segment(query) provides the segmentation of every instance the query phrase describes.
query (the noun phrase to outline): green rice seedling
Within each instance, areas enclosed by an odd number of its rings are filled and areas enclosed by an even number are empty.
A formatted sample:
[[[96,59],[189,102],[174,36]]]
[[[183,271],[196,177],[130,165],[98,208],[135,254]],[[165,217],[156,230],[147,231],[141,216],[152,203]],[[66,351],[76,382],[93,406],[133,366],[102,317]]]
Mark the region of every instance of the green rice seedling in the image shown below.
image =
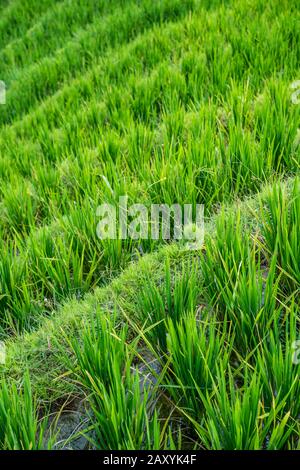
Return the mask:
[[[114,239],[102,239],[98,238],[96,230],[97,226],[96,211],[96,207],[93,207],[88,200],[84,200],[80,205],[71,211],[65,219],[61,221],[61,226],[65,235],[65,240],[66,246],[70,245],[71,240],[73,240],[73,252],[75,248],[83,257],[85,271],[92,279],[96,278],[96,282],[103,280],[112,273],[116,272],[130,261],[133,250],[133,243],[132,239],[122,240],[118,238]],[[91,268],[92,266],[96,267],[92,272]]]
[[[7,187],[2,189],[3,193],[2,201],[3,205],[1,223],[3,227],[3,231],[7,231],[9,235],[13,234],[14,232],[21,233],[28,233],[31,227],[35,225],[35,218],[38,208],[38,200],[34,188],[30,183],[24,181],[17,184],[11,184]]]
[[[242,196],[254,192],[259,188],[264,181],[273,174],[274,168],[271,158],[262,158],[262,150],[260,145],[255,139],[250,130],[239,125],[234,122],[232,117],[227,124],[226,132],[219,132],[218,143],[218,148],[220,153],[220,157],[224,166],[222,173],[228,180],[228,185],[226,188],[229,200],[235,194]],[[236,93],[233,87],[232,94]]]
[[[299,383],[300,364],[297,355],[297,342],[299,339],[299,314],[297,311],[295,300],[292,300],[290,304],[282,312],[282,318],[281,322],[275,323],[267,338],[260,345],[255,354],[255,361],[257,369],[260,375],[263,386],[262,392],[265,406],[269,408],[272,406],[272,401],[275,397],[280,400],[283,404],[281,412],[282,416],[288,413],[296,422],[300,413],[299,394],[300,381]]]
[[[54,438],[47,436],[47,419],[45,416],[41,421],[38,416],[38,405],[32,393],[30,382],[28,374],[24,375],[24,382],[20,391],[15,383],[8,383],[2,379],[0,385],[0,446],[1,450],[30,450],[51,449]]]
[[[137,308],[139,317],[142,319],[148,319],[148,324],[150,324],[150,329],[144,333],[151,343],[158,344],[158,348],[165,349],[166,343],[166,329],[165,325],[166,311],[166,306],[163,298],[157,287],[151,282],[143,290],[138,299]],[[154,327],[156,331],[152,331]]]
[[[299,264],[300,254],[299,238],[300,228],[300,187],[299,178],[296,178],[289,196],[280,185],[274,185],[264,202],[264,207],[261,211],[262,219],[262,233],[268,253],[273,253],[275,250],[278,254],[278,263],[281,275],[287,292],[292,293],[299,290],[300,280],[300,268]]]
[[[37,313],[32,303],[32,290],[29,284],[26,283],[25,279],[28,279],[28,266],[26,261],[26,257],[22,258],[15,257],[18,252],[18,245],[14,243],[9,243],[5,246],[1,246],[0,271],[0,285],[1,293],[0,297],[1,315],[0,330],[2,335],[6,335],[8,331],[19,331],[27,325],[28,317],[30,313]]]
[[[299,107],[291,105],[291,99],[289,85],[277,79],[269,81],[268,88],[263,95],[263,99],[256,104],[255,111],[255,124],[257,136],[261,143],[263,149],[263,153],[267,155],[271,153],[273,161],[272,165],[275,171],[280,171],[280,168],[286,167],[290,170],[295,171],[299,169],[299,150],[293,148],[299,125],[300,119]]]
[[[255,373],[249,376],[245,371],[242,387],[238,387],[230,368],[227,376],[224,370],[219,369],[217,378],[214,385],[214,392],[204,394],[200,391],[205,410],[205,417],[201,423],[193,422],[195,430],[198,434],[200,441],[207,449],[220,450],[237,450],[284,449],[294,427],[287,424],[289,419],[289,413],[280,420],[279,415],[282,405],[274,396],[272,409],[265,409],[261,400],[261,385],[260,378]]]
[[[3,323],[10,323],[5,328],[19,329],[32,326],[40,320],[41,313],[49,313],[64,298],[71,296],[81,298],[86,291],[99,282],[99,278],[104,278],[104,268],[102,262],[101,252],[86,245],[81,247],[79,241],[72,238],[72,234],[65,234],[57,224],[50,230],[48,226],[32,233],[26,242],[19,240],[2,249],[2,256],[0,264],[1,280],[1,302]],[[90,255],[85,253],[90,249]]]
[[[276,307],[276,302],[278,287],[281,278],[276,278],[276,259],[275,257],[266,276],[254,260],[255,252],[245,259],[246,270],[242,269],[234,287],[233,291],[224,289],[224,297],[226,297],[228,318],[234,326],[235,342],[238,347],[239,352],[251,351],[255,347],[268,336],[269,330],[277,321],[279,313]]]
[[[202,266],[209,299],[221,318],[225,316],[232,324],[235,337],[235,345],[239,353],[248,354],[268,335],[269,329],[277,320],[279,314],[276,305],[277,294],[280,277],[276,277],[276,253],[273,257],[270,266],[264,268],[261,258],[254,243],[250,243],[250,234],[243,235],[238,215],[236,222],[230,215],[225,222],[225,216],[221,215],[218,225],[216,238],[208,240],[202,262]]]
[[[196,309],[199,292],[196,267],[192,263],[188,265],[183,264],[181,273],[172,273],[168,259],[165,266],[165,274],[163,286],[158,286],[152,281],[147,281],[142,288],[137,300],[137,318],[139,322],[143,324],[144,334],[147,339],[154,348],[158,347],[158,351],[166,352],[167,346],[167,320],[169,319],[176,325],[186,312],[196,312]],[[174,281],[171,280],[173,275]]]
[[[92,388],[95,378],[105,386],[109,386],[111,373],[115,369],[119,375],[122,375],[127,348],[126,343],[128,333],[128,329],[125,325],[120,331],[116,332],[116,313],[109,317],[102,315],[97,315],[96,324],[86,325],[83,330],[82,341],[71,341],[71,346],[77,360],[77,368],[72,367],[72,362],[68,363],[69,367],[77,374],[84,383],[87,388]]]
[[[100,449],[131,450],[144,449],[148,450],[153,449],[158,450],[165,447],[166,443],[163,438],[162,428],[159,421],[156,410],[151,418],[147,414],[147,405],[150,398],[150,392],[146,387],[141,389],[140,379],[137,373],[135,375],[130,368],[130,364],[125,362],[125,370],[123,376],[118,375],[114,369],[111,373],[109,387],[107,388],[101,383],[98,385],[94,383],[93,390],[94,394],[91,400],[93,419],[95,423],[94,427],[96,447]],[[164,439],[168,439],[167,435]]]
[[[96,268],[97,262],[97,252],[94,256],[89,265],[89,271],[86,276],[84,262],[84,250],[79,254],[77,247],[73,248],[74,241],[72,239],[67,245],[65,240],[56,236],[53,240],[53,233],[43,230],[38,233],[39,236],[31,239],[30,248],[28,259],[31,264],[31,276],[36,288],[43,293],[43,295],[58,299],[67,295],[76,294],[80,297],[81,293],[85,292],[88,287],[93,281],[93,274]],[[38,244],[34,244],[36,240],[40,240]]]
[[[208,297],[212,303],[217,302],[221,310],[225,312],[227,305],[226,294],[223,295],[225,289],[233,291],[235,285],[238,279],[242,264],[244,263],[250,248],[250,234],[243,236],[242,231],[240,210],[238,210],[236,215],[221,213],[217,219],[216,226],[216,235],[207,239],[205,243],[205,249],[202,255],[201,263],[204,279],[204,283]]]
[[[203,414],[203,407],[199,393],[199,389],[204,393],[211,391],[218,370],[226,370],[229,362],[234,336],[226,326],[226,322],[223,324],[218,324],[217,319],[207,313],[203,319],[202,315],[196,316],[195,311],[185,315],[175,326],[172,320],[168,318],[167,325],[167,351],[170,356],[169,363],[170,372],[169,373],[166,388],[175,404],[186,413],[194,418],[195,420],[200,421]]]
[[[171,430],[166,424],[161,425],[156,411],[150,416],[150,405],[156,394],[156,389],[152,390],[133,363],[134,353],[136,346],[134,342],[129,349],[126,343],[128,335],[128,329],[126,325],[117,332],[114,325],[115,320],[104,316],[98,316],[95,325],[85,327],[82,337],[82,342],[71,341],[77,364],[75,369],[76,380],[86,388],[88,395],[88,402],[91,408],[92,427],[94,434],[92,445],[99,449],[129,450],[146,449],[174,448],[174,442]]]

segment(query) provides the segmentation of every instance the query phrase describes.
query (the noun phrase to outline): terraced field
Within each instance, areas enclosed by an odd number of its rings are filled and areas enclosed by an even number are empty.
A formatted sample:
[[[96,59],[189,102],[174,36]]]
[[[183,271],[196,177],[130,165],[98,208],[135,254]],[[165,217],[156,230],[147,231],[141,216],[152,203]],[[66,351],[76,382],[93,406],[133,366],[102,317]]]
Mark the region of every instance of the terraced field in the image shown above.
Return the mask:
[[[0,77],[5,104],[0,104],[0,360],[0,449],[84,448],[107,449],[299,449],[300,383],[300,178],[300,2],[293,0],[0,0]],[[129,204],[205,205],[205,240],[197,250],[188,250],[182,242],[147,239],[101,239],[97,234],[97,207],[104,202],[117,206],[120,196],[127,195]]]

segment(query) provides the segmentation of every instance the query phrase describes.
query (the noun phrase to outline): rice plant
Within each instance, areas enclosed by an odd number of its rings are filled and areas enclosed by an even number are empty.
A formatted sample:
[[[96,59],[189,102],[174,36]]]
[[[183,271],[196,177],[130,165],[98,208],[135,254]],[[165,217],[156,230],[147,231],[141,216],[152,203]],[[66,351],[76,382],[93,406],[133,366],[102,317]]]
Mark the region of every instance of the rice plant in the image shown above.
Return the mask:
[[[167,337],[168,333],[167,326],[168,318],[176,325],[185,314],[192,311],[196,312],[196,308],[199,292],[196,265],[192,263],[183,266],[179,274],[172,273],[169,260],[166,260],[164,281],[162,286],[158,286],[152,281],[147,280],[144,284],[141,292],[137,299],[137,316],[140,326],[143,326],[143,331],[146,338],[158,352],[166,352],[167,346]],[[172,284],[172,277],[175,279]]]
[[[168,351],[170,355],[169,366],[170,370],[167,391],[177,405],[196,420],[200,420],[203,413],[203,407],[199,390],[203,391],[211,391],[218,369],[226,370],[229,363],[230,356],[232,349],[232,341],[234,336],[226,328],[226,322],[222,331],[221,325],[218,324],[217,319],[212,316],[207,315],[206,318],[197,318],[194,311],[183,317],[177,325],[175,326],[172,320],[168,320],[167,330],[168,334],[167,339]]]
[[[250,378],[246,372],[242,385],[237,389],[232,372],[229,367],[227,378],[223,370],[218,370],[218,377],[214,387],[214,393],[205,395],[200,391],[206,412],[204,420],[200,423],[194,422],[195,428],[201,440],[207,448],[216,450],[220,449],[237,450],[279,449],[284,448],[294,427],[288,425],[289,412],[280,420],[276,419],[283,404],[274,397],[272,409],[265,409],[261,399],[261,387],[259,377],[254,373]]]
[[[47,418],[39,419],[39,413],[36,400],[32,393],[29,377],[26,373],[21,391],[15,383],[9,384],[2,379],[0,387],[0,448],[8,450],[36,450],[45,448],[50,449],[53,441],[49,436],[49,428],[47,431]]]
[[[285,191],[276,184],[266,199],[264,209],[264,214],[262,228],[262,232],[268,253],[278,252],[278,264],[280,272],[284,278],[285,284],[285,288],[291,293],[299,291],[300,278],[299,263],[299,234],[300,222],[299,218],[300,210],[300,190],[299,177],[294,181],[290,196]]]
[[[77,362],[76,371],[77,380],[87,389],[93,432],[93,446],[99,449],[132,450],[143,448],[148,449],[172,448],[174,444],[174,438],[167,422],[161,424],[156,410],[151,412],[151,403],[156,400],[157,388],[152,388],[133,362],[134,356],[131,351],[137,347],[133,345],[129,348],[126,342],[127,336],[127,327],[123,327],[117,334],[114,329],[113,322],[110,318],[100,317],[95,327],[86,327],[82,335],[82,345],[78,345],[77,341],[72,343]]]

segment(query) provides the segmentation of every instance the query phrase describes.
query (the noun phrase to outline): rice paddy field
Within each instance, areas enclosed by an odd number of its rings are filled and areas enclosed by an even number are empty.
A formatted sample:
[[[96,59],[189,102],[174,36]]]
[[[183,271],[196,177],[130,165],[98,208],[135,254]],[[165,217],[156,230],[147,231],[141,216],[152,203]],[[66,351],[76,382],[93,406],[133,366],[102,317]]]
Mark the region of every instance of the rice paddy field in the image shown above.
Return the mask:
[[[300,450],[300,8],[296,0],[0,0],[0,76],[3,99],[0,106],[0,450],[71,449],[127,450]],[[190,251],[181,242],[149,239],[102,239],[97,236],[97,207],[105,202],[115,206],[124,194],[131,204],[204,204],[205,236],[202,246]]]

